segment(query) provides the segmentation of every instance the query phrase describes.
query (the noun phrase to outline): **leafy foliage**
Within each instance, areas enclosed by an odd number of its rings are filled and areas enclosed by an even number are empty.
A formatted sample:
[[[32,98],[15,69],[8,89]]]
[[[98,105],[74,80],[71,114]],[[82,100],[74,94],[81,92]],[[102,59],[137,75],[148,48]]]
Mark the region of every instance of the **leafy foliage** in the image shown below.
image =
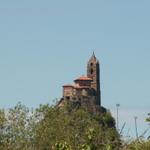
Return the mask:
[[[32,149],[41,150],[49,150],[53,149],[66,150],[79,150],[77,149],[87,150],[105,149],[106,146],[111,144],[113,148],[119,145],[119,136],[114,126],[109,127],[110,123],[114,121],[109,112],[101,116],[91,114],[83,109],[79,108],[73,109],[71,105],[60,109],[56,107],[47,105],[40,105],[40,107],[33,111],[29,111],[29,109],[25,106],[20,103],[18,103],[15,107],[10,109],[5,112],[4,110],[0,110],[0,149],[6,150],[10,149],[11,150],[34,150]]]
[[[41,115],[36,116],[40,116],[41,120],[37,123],[36,130],[35,138],[37,142],[36,144],[37,148],[41,148],[53,147],[56,143],[60,143],[58,145],[62,144],[66,142],[73,150],[84,149],[86,148],[84,147],[91,147],[91,150],[94,149],[94,150],[99,148],[103,149],[109,143],[110,143],[115,147],[120,144],[119,143],[119,136],[116,131],[115,127],[108,128],[108,124],[104,123],[107,115],[101,118],[96,115],[93,115],[88,112],[84,110],[79,108],[77,109],[72,109],[72,111],[70,111],[70,106],[65,107],[60,109],[49,107],[44,114],[44,116],[40,113],[44,106],[40,106],[42,107],[35,113]],[[100,122],[104,122],[101,125]]]
[[[136,140],[134,141],[133,141],[130,143],[125,145],[123,149],[124,150],[149,150],[150,148],[150,141]]]
[[[58,108],[54,106],[46,105],[40,105],[36,110],[30,110],[25,106],[20,103],[18,103],[15,107],[8,110],[0,110],[0,150],[150,150],[150,142],[148,139],[147,141],[139,139],[128,143],[128,144],[120,140],[120,136],[117,131],[115,127],[115,121],[112,117],[110,112],[108,111],[102,114],[93,114],[79,107],[74,108],[70,105],[66,105],[66,106],[62,108]],[[149,119],[146,120],[149,121]]]

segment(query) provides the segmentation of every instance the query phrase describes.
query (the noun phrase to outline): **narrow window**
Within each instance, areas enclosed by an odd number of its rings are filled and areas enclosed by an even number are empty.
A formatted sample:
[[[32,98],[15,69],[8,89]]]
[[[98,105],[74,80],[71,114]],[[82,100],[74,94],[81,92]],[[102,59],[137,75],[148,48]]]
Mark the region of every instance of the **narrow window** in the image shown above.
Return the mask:
[[[92,70],[91,68],[90,73],[93,74],[93,69]]]
[[[68,96],[65,98],[68,100],[70,100],[70,97]]]

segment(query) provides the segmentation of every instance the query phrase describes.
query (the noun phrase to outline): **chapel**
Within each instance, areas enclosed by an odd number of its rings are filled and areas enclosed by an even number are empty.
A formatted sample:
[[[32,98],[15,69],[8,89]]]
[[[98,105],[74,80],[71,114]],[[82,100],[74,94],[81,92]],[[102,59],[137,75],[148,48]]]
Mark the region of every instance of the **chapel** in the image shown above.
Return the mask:
[[[87,75],[85,76],[78,77],[78,78],[74,80],[74,84],[69,84],[63,85],[63,94],[61,99],[58,104],[58,106],[63,106],[65,102],[69,101],[72,102],[77,102],[82,106],[94,108],[100,108],[101,106],[101,98],[100,81],[100,65],[99,61],[96,57],[94,53],[93,51],[93,53],[89,60],[87,64]]]

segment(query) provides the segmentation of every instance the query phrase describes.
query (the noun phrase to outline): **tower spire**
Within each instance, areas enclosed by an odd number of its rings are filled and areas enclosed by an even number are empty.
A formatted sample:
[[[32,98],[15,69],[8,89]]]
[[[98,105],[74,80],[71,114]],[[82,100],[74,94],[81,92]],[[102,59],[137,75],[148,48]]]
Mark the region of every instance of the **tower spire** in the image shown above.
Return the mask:
[[[93,53],[92,56],[95,57],[95,53],[93,49]]]
[[[93,51],[92,55],[90,59],[92,62],[92,60],[96,62],[97,60],[97,58],[96,58],[94,50]]]

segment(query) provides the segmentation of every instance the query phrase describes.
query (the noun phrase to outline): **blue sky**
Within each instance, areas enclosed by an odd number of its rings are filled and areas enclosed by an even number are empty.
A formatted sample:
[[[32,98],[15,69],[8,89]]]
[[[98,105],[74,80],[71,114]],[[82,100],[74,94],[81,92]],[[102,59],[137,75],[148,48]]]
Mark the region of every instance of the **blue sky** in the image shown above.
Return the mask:
[[[0,3],[0,107],[5,108],[12,107],[19,101],[30,107],[36,107],[42,103],[52,103],[53,100],[61,97],[62,91],[62,85],[68,83],[72,83],[73,79],[83,74],[86,74],[86,64],[94,49],[97,58],[101,61],[101,80],[102,104],[109,109],[115,109],[116,103],[120,103],[122,108],[135,109],[146,114],[150,105],[150,94],[149,90],[150,84],[150,68],[149,70],[150,62],[150,18],[150,1],[146,0],[112,0],[78,0],[74,1],[68,0],[59,1],[45,0],[28,0],[24,1],[14,0],[1,0]]]

